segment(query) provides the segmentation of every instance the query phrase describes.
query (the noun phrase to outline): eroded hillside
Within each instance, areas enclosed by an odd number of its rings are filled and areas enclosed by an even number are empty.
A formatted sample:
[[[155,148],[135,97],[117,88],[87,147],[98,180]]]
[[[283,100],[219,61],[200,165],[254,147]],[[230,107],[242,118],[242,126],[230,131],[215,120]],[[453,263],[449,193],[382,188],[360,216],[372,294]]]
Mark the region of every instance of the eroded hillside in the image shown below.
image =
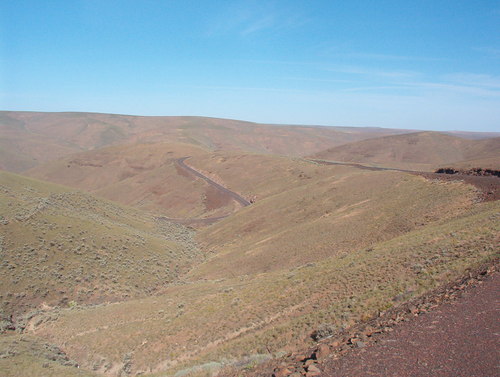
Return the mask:
[[[185,156],[207,155],[207,151],[190,145],[177,143],[156,143],[154,144],[139,144],[111,147],[77,154],[33,168],[25,173],[33,177],[81,189],[117,202],[171,217],[179,218],[208,217],[232,213],[235,209],[235,204],[230,200],[218,200],[217,192],[179,167],[176,159]]]

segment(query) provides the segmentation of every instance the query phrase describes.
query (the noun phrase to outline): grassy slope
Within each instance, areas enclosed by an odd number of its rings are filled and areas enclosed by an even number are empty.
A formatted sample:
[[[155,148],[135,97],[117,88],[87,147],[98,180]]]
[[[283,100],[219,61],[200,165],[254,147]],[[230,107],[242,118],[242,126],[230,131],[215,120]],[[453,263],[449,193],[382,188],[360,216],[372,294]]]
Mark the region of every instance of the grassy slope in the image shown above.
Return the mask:
[[[376,242],[391,238],[441,218],[453,216],[467,206],[475,190],[467,186],[427,181],[420,177],[392,172],[376,172],[331,166],[319,166],[304,161],[253,155],[239,155],[220,153],[209,159],[192,158],[191,165],[218,177],[230,187],[250,197],[256,195],[256,203],[240,211],[233,216],[201,231],[197,237],[205,248],[214,252],[214,256],[190,274],[194,277],[204,277],[215,278],[254,273],[296,266],[371,245]]]
[[[33,177],[85,190],[97,195],[128,205],[173,217],[182,218],[208,216],[230,213],[234,210],[234,203],[230,201],[222,202],[215,206],[207,205],[206,200],[212,193],[210,189],[202,180],[196,179],[177,167],[174,161],[178,157],[204,155],[208,151],[191,145],[179,143],[157,143],[153,144],[140,144],[109,147],[93,151],[84,152],[42,165],[28,171],[27,174]]]
[[[454,215],[468,205],[467,189],[452,184],[430,183],[421,178],[386,172],[357,172],[350,175],[313,182],[268,198],[201,232],[198,238],[203,245],[217,254],[194,271],[192,276],[215,278],[231,275],[250,274],[277,269],[294,267],[372,245],[377,242],[389,239],[439,219]]]
[[[47,343],[35,338],[29,336],[15,335],[5,336],[0,338],[0,370],[3,377],[24,377],[33,376],[56,377],[87,377],[96,376],[96,374],[75,367],[75,362],[70,360],[57,348]]]
[[[474,159],[466,160],[453,163],[449,164],[441,164],[443,168],[449,167],[466,170],[469,169],[479,168],[496,170],[500,170],[500,156],[494,156],[494,157]]]
[[[8,313],[22,313],[42,304],[67,306],[68,302],[93,303],[147,295],[177,279],[178,275],[198,260],[200,255],[192,238],[192,231],[180,226],[164,222],[159,223],[150,215],[128,208],[67,188],[0,171],[0,247],[2,258],[0,266],[2,309]]]
[[[18,310],[24,310],[36,301],[27,296],[40,285],[47,288],[48,304],[61,304],[59,308],[47,308],[26,319],[29,334],[57,344],[85,368],[116,375],[125,371],[154,373],[159,376],[198,364],[278,351],[307,343],[311,332],[323,323],[348,326],[394,304],[393,297],[403,294],[407,298],[420,294],[480,263],[495,256],[499,239],[498,202],[474,204],[475,190],[458,182],[441,183],[402,173],[361,171],[345,167],[321,166],[291,158],[218,152],[208,155],[195,155],[188,163],[248,197],[257,196],[257,202],[228,219],[205,229],[199,235],[199,240],[214,253],[212,257],[191,271],[188,281],[166,287],[159,282],[174,279],[191,267],[198,254],[190,252],[193,245],[184,228],[165,224],[162,231],[149,215],[60,187],[4,173],[0,177],[0,212],[10,222],[0,226],[3,251],[7,256],[2,273],[6,280],[20,278],[9,298]],[[43,368],[41,359],[32,360],[29,352],[13,362],[26,368]],[[108,305],[66,307],[72,298],[83,304],[124,298],[128,300]],[[151,286],[161,289],[161,294],[145,298]],[[23,284],[27,276],[36,278],[32,287]],[[176,264],[177,270],[165,272],[165,266]],[[100,285],[90,286],[84,279],[100,281]],[[0,350],[11,347],[6,339]],[[27,239],[15,238],[18,234],[28,234]],[[60,273],[61,264],[56,263],[64,258],[65,263]],[[50,273],[51,281],[40,270]],[[23,273],[12,272],[11,265]],[[100,264],[104,255],[107,265]]]
[[[198,117],[143,117],[123,115],[87,113],[61,113],[7,112],[0,112],[0,168],[16,172],[20,172],[39,165],[78,152],[97,149],[107,146],[140,143],[179,142],[213,150],[219,149],[291,155],[308,155],[338,145],[377,136],[403,133],[408,131],[387,129],[286,126],[265,125],[233,120]]]
[[[189,164],[218,176],[234,190],[250,187],[258,197],[257,203],[240,211],[234,216],[202,231],[199,239],[213,246],[214,256],[190,272],[191,279],[187,284],[168,287],[161,295],[117,304],[74,310],[59,310],[55,320],[46,321],[47,313],[33,319],[31,330],[57,344],[64,344],[69,354],[87,368],[117,374],[130,359],[133,371],[153,372],[163,376],[163,370],[174,371],[207,362],[278,351],[309,341],[308,335],[323,323],[347,326],[391,306],[393,297],[403,293],[410,297],[421,293],[492,257],[498,237],[498,203],[474,204],[475,190],[463,184],[426,181],[419,177],[393,172],[369,172],[340,167],[327,167],[294,160],[253,155],[217,154],[210,159],[194,158]],[[229,169],[237,164],[241,170]],[[245,174],[256,179],[248,181]]]
[[[130,356],[133,371],[158,372],[168,369],[173,371],[208,362],[291,349],[296,345],[310,342],[309,336],[314,329],[325,323],[341,328],[368,318],[392,306],[396,296],[415,297],[464,272],[466,268],[479,264],[499,254],[495,247],[499,240],[498,202],[490,202],[476,206],[455,219],[437,222],[367,248],[359,249],[299,267],[250,276],[212,281],[200,280],[184,286],[170,287],[160,296],[94,308],[62,311],[56,321],[42,322],[33,332],[58,344],[64,344],[69,354],[90,369],[106,364],[108,372],[119,373],[124,364],[125,354]]]
[[[382,137],[348,144],[332,148],[313,155],[314,158],[337,161],[369,163],[376,165],[419,170],[433,170],[438,166],[457,162],[465,160],[496,157],[500,159],[500,138],[480,140],[469,140],[434,132],[422,132],[410,134]]]

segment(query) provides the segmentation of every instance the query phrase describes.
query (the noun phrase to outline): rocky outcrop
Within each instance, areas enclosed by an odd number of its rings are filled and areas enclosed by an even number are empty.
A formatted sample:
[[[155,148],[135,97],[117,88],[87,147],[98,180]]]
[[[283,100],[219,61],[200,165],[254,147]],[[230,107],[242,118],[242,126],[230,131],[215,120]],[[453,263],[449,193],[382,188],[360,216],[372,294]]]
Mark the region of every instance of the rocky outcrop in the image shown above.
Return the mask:
[[[477,168],[465,169],[457,169],[449,167],[443,167],[445,168],[440,168],[435,171],[435,173],[442,174],[457,174],[475,176],[493,176],[500,177],[500,170],[490,169]]]

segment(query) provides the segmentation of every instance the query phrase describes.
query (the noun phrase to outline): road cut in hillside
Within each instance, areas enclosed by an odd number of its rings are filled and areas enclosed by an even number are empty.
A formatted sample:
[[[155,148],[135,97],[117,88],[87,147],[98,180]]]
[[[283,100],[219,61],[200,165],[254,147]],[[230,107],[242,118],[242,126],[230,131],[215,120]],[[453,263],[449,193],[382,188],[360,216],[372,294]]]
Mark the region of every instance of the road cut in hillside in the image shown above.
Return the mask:
[[[232,191],[187,165],[184,161],[190,157],[186,156],[175,160],[175,162],[178,166],[186,171],[190,174],[200,178],[206,181],[209,185],[213,187],[223,194],[229,197],[237,202],[243,207],[250,205],[251,203],[243,197],[236,192]],[[164,217],[159,217],[160,220],[164,220],[188,225],[193,225],[197,224],[204,225],[208,225],[223,219],[230,215],[222,216],[209,218],[187,219],[180,219]]]

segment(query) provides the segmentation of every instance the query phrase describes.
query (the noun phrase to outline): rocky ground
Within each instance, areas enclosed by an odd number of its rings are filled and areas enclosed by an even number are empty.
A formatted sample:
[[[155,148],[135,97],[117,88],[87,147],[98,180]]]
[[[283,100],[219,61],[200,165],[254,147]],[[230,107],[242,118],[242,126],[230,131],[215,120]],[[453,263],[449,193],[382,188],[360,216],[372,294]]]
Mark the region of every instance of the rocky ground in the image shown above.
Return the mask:
[[[500,170],[495,169],[481,168],[462,169],[448,168],[440,168],[436,170],[436,173],[447,174],[459,174],[475,176],[495,176],[500,177]]]
[[[317,346],[312,349],[287,355],[281,359],[268,362],[251,371],[245,372],[241,375],[257,377],[372,376],[490,376],[498,374],[498,336],[500,329],[497,312],[500,287],[500,277],[497,272],[498,262],[492,265],[484,266],[462,278],[426,296],[414,300],[383,313],[377,318],[349,329],[339,334],[328,334],[328,328],[311,335],[318,338],[325,337],[319,340]],[[233,371],[229,371],[223,376],[229,376]]]
[[[458,174],[434,173],[414,173],[429,179],[438,179],[444,181],[461,181],[474,186],[480,191],[480,198],[484,201],[492,201],[500,199],[500,178],[493,175],[473,175],[457,173]]]

